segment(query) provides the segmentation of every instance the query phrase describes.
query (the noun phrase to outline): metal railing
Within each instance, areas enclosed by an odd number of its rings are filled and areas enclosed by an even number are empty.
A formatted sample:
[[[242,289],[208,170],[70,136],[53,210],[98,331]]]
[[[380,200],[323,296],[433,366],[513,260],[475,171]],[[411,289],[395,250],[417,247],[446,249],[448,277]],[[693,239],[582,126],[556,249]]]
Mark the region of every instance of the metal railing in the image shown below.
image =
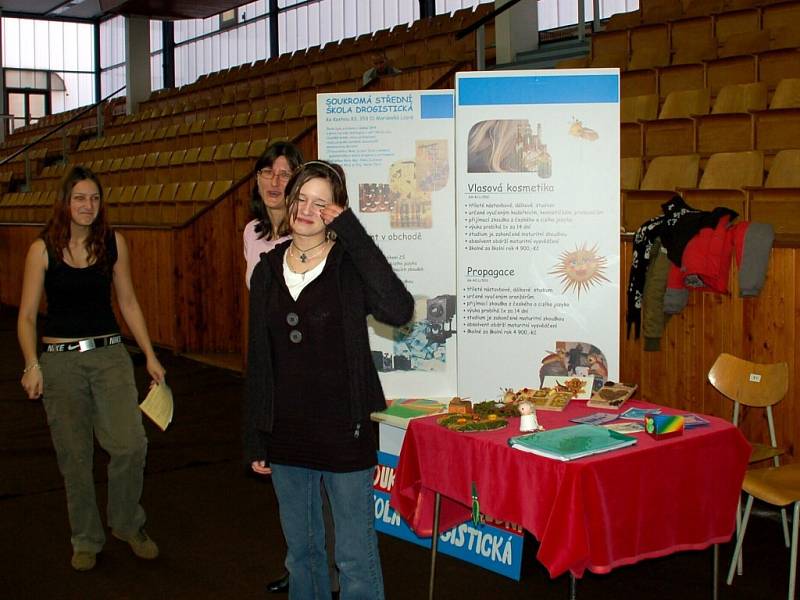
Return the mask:
[[[80,111],[64,122],[59,124],[36,139],[20,148],[4,158],[0,159],[0,168],[21,154],[25,154],[25,189],[30,190],[31,172],[30,158],[29,156],[30,150],[42,142],[68,126],[92,110],[97,110],[97,136],[102,135],[103,127],[103,116],[102,105],[122,91],[126,89],[126,85],[122,87],[102,99]],[[63,152],[65,159],[68,154],[68,148],[64,147]],[[63,142],[66,147],[66,137]]]

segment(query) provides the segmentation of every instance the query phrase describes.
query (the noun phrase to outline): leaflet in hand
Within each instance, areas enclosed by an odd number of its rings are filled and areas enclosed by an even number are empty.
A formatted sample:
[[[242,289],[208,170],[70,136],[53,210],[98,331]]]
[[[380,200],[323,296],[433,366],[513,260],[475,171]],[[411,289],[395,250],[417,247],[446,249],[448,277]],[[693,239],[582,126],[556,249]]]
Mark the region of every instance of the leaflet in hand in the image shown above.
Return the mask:
[[[156,384],[151,387],[150,391],[144,400],[139,406],[143,413],[147,416],[164,432],[172,420],[174,408],[173,395],[165,380],[160,384]]]

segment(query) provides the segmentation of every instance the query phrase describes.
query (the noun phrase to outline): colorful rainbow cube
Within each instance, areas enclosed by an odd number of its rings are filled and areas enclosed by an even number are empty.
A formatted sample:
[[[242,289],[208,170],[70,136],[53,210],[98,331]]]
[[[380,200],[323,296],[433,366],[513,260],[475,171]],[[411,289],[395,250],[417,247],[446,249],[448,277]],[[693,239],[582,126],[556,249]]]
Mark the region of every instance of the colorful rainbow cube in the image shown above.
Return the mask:
[[[662,439],[675,436],[682,435],[684,430],[684,418],[680,415],[667,415],[655,414],[645,416],[644,424],[646,432],[656,439]]]

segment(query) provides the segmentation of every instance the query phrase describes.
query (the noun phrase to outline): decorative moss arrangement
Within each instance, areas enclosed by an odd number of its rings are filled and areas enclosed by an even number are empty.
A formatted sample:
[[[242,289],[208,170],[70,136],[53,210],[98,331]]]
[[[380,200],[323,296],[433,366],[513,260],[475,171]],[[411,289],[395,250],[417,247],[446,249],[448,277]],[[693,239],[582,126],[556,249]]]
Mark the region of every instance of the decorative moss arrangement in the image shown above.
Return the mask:
[[[508,423],[506,419],[501,417],[494,413],[482,415],[476,413],[472,415],[467,415],[453,414],[440,417],[437,422],[441,425],[453,431],[462,432],[476,432],[493,430],[505,427]]]

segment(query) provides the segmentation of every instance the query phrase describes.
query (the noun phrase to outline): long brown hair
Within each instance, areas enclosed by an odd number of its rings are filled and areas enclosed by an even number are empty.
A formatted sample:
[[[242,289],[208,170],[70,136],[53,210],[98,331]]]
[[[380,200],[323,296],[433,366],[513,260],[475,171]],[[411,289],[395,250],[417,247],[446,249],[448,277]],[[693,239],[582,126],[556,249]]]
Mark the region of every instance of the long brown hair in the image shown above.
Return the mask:
[[[97,186],[100,197],[100,203],[97,216],[90,226],[90,231],[86,241],[86,247],[88,255],[87,260],[89,264],[99,264],[107,268],[107,240],[111,230],[108,224],[107,215],[102,186],[98,178],[90,169],[80,166],[75,166],[66,174],[61,183],[60,193],[53,206],[52,214],[41,235],[49,251],[58,262],[63,261],[63,254],[65,249],[69,254],[69,243],[71,235],[71,224],[72,220],[70,206],[71,197],[74,186],[81,181],[91,181]]]

